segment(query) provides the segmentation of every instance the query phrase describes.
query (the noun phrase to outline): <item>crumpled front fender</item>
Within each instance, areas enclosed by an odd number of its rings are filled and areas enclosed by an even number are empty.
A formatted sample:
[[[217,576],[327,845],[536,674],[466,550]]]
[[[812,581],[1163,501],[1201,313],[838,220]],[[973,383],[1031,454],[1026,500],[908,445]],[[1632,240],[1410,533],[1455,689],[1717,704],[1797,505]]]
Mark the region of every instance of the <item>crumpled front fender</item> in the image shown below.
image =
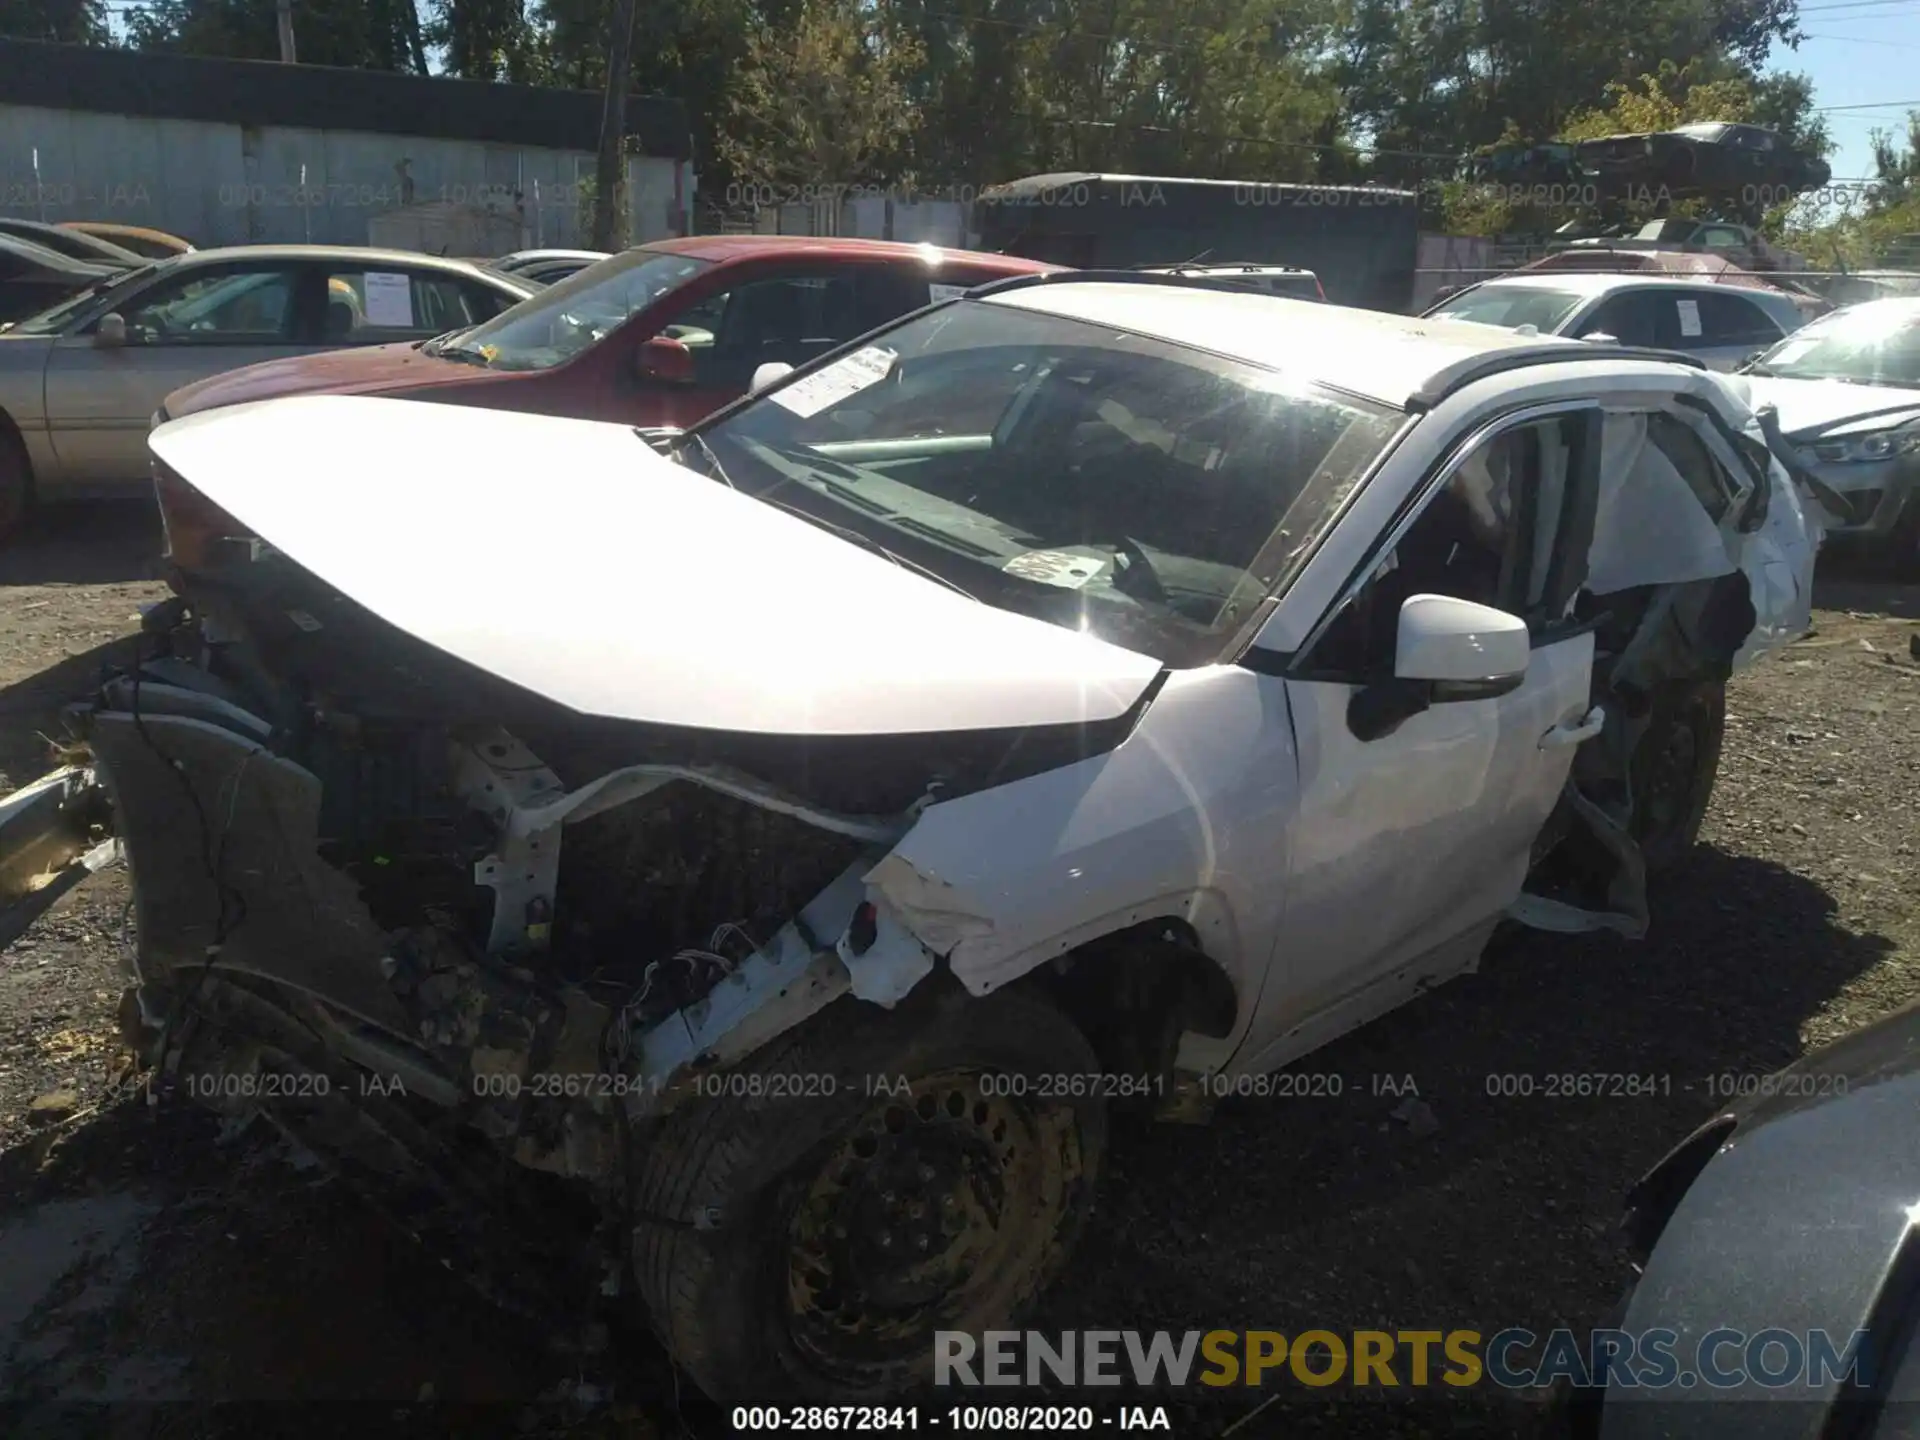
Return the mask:
[[[206,968],[247,972],[297,988],[398,1035],[412,1038],[412,1026],[385,979],[386,936],[348,878],[325,863],[317,852],[320,782],[312,773],[236,732],[194,717],[106,710],[93,714],[89,736],[134,884],[138,947],[135,966],[141,985],[167,990]]]

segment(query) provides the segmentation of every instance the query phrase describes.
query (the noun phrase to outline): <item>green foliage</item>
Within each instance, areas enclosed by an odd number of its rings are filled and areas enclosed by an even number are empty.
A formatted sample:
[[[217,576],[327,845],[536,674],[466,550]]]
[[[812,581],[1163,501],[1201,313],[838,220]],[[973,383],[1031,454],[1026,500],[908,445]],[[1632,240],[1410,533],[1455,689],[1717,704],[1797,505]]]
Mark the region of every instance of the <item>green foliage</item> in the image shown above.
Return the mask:
[[[1759,74],[1771,47],[1797,39],[1797,0],[1370,0],[1192,0],[1183,8],[1145,0],[652,0],[636,9],[631,88],[688,99],[703,179],[721,192],[734,179],[790,186],[885,183],[969,187],[1039,171],[1085,169],[1265,180],[1371,181],[1420,188],[1435,223],[1471,233],[1549,227],[1564,217],[1523,210],[1461,180],[1463,156],[1491,146],[1663,127],[1693,119],[1751,119],[1819,152],[1828,148],[1804,77]],[[301,60],[409,70],[431,48],[454,75],[588,89],[603,84],[613,8],[606,0],[431,0],[424,32],[413,20],[413,0],[295,0]],[[150,0],[129,14],[132,43],[214,54],[277,55],[272,0]],[[0,0],[0,14],[78,11],[99,0]]]
[[[795,12],[781,28],[762,21],[748,37],[745,55],[728,95],[717,157],[733,178],[784,192],[866,184],[899,176],[899,161],[920,117],[904,88],[907,77],[925,61],[919,37],[895,22],[889,12],[856,0],[801,0]]]
[[[97,45],[106,45],[110,39],[104,0],[0,0],[0,35],[14,38]]]
[[[300,0],[293,9],[297,58],[304,63],[414,72],[424,68],[412,0]],[[150,0],[125,12],[130,44],[135,48],[234,58],[279,59],[278,27],[274,0]]]

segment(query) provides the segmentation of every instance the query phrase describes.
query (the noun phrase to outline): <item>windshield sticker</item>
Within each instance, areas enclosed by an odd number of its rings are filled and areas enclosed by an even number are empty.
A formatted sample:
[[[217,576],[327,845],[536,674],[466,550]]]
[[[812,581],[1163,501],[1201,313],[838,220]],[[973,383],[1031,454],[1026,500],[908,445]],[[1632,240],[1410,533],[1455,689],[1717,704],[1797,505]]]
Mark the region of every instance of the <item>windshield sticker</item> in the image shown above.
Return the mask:
[[[1015,557],[1003,567],[1003,573],[1067,589],[1079,589],[1104,573],[1108,567],[1106,560],[1074,552],[1035,550]]]
[[[410,279],[405,273],[367,272],[363,278],[365,317],[369,326],[402,328],[414,328]]]
[[[866,347],[768,396],[772,402],[803,418],[807,418],[884,380],[891,372],[898,358],[895,352],[879,347]]]
[[[1698,301],[1693,299],[1680,299],[1676,301],[1682,337],[1700,337],[1703,333]]]
[[[967,286],[930,283],[928,287],[929,295],[929,303],[935,303],[958,297],[965,294],[968,288]]]

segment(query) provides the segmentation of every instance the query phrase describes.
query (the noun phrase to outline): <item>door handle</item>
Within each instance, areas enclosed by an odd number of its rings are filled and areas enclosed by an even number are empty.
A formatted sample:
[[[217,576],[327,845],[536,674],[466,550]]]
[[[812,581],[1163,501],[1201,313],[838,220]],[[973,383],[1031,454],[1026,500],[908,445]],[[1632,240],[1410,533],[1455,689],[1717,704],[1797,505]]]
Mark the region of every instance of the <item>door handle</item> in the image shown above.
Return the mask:
[[[1606,717],[1604,709],[1595,704],[1583,717],[1576,721],[1566,722],[1551,729],[1540,739],[1539,748],[1544,750],[1578,745],[1598,734],[1604,728]]]

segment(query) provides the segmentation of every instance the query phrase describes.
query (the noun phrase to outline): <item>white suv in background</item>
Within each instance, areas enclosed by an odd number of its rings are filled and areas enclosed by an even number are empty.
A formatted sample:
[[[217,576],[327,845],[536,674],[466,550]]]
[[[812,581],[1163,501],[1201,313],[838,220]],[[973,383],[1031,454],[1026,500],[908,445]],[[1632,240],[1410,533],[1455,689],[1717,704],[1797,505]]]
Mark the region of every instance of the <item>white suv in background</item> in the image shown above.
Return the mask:
[[[1792,297],[1783,292],[1679,279],[1650,278],[1634,274],[1576,272],[1504,277],[1465,287],[1426,311],[1424,315],[1594,341],[1683,352],[1700,357],[1714,370],[1727,371],[1800,328],[1806,320]]]

